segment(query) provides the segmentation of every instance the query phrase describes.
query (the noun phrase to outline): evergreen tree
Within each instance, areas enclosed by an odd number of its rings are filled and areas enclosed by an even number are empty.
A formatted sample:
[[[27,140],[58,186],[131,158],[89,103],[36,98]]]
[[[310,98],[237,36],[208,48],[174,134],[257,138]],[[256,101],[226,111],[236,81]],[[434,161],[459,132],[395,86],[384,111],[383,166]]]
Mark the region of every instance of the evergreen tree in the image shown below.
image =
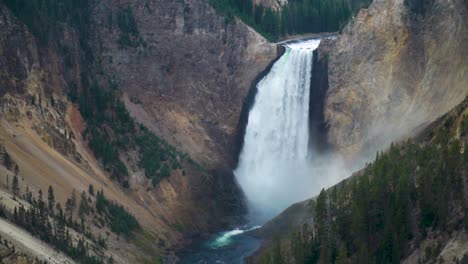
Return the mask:
[[[11,170],[13,165],[13,161],[11,157],[8,152],[5,151],[4,155],[3,160],[5,167],[9,170]]]
[[[330,224],[329,209],[328,196],[325,190],[323,188],[317,199],[315,210],[315,223],[314,223],[316,231],[315,232],[318,240],[320,244],[320,258],[319,263],[327,263],[331,262],[331,242],[329,238],[330,234]]]
[[[78,211],[80,218],[82,218],[83,219],[85,215],[89,214],[89,204],[86,195],[85,191],[83,191],[81,195],[79,208]]]
[[[14,196],[19,196],[20,191],[18,177],[17,175],[14,175],[12,182],[12,191]]]
[[[76,192],[74,188],[72,191],[71,200],[71,204],[70,204],[73,210],[75,208],[76,204]]]
[[[71,199],[67,199],[65,206],[65,216],[67,220],[67,221],[70,225],[73,224],[73,210],[74,212],[73,200]]]
[[[49,213],[50,215],[54,215],[54,211],[55,201],[54,191],[52,186],[49,186],[48,191],[48,207]]]
[[[90,183],[88,190],[89,194],[92,196],[94,196],[94,186],[91,184]]]
[[[278,234],[277,233],[274,237],[274,242],[273,257],[273,264],[284,264],[284,261],[281,248],[281,241]]]

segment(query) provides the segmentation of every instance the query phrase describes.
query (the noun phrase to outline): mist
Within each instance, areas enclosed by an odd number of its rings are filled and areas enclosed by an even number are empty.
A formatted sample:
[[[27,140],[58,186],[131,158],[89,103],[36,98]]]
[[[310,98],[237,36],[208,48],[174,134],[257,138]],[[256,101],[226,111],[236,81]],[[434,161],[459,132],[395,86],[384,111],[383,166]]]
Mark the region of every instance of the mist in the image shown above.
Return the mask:
[[[344,163],[340,157],[333,153],[319,153],[310,148],[309,109],[310,86],[313,52],[321,41],[316,39],[297,43],[286,44],[286,52],[275,64],[265,78],[258,83],[257,87],[258,91],[253,108],[250,112],[244,140],[244,145],[239,158],[239,163],[234,173],[246,196],[249,208],[249,217],[253,224],[261,224],[280,212],[293,203],[309,198],[325,187],[337,182],[347,176],[350,171],[345,168]]]
[[[418,106],[418,102],[408,101],[399,103],[398,107],[387,109],[387,113],[381,113],[371,120],[360,120],[362,128],[358,136],[359,147],[352,156],[343,157],[341,153],[333,150],[321,151],[311,144],[317,135],[310,134],[309,120],[310,83],[312,70],[313,52],[318,46],[321,40],[315,39],[285,44],[286,52],[273,66],[269,73],[257,84],[257,93],[253,107],[250,112],[244,138],[244,146],[240,153],[238,167],[233,171],[246,196],[251,224],[262,224],[282,211],[292,204],[316,196],[322,188],[327,188],[350,176],[354,172],[362,168],[375,157],[376,151],[383,150],[396,140],[402,140],[415,133],[422,123],[430,121],[426,111]]]

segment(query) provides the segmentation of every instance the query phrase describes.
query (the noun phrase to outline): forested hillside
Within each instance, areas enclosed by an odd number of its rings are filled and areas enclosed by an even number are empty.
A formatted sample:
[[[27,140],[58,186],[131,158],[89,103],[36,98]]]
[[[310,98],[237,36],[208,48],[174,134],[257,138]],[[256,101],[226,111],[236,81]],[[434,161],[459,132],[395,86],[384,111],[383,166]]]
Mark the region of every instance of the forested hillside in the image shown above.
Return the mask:
[[[91,1],[70,1],[8,0],[4,2],[11,10],[45,46],[59,47],[65,59],[65,63],[69,66],[75,63],[80,63],[86,66],[82,71],[78,80],[68,80],[68,95],[71,102],[76,103],[87,124],[84,136],[94,154],[101,162],[112,178],[120,182],[123,187],[129,188],[128,178],[129,174],[126,166],[119,156],[121,151],[138,150],[141,157],[137,165],[145,171],[145,175],[151,180],[155,187],[161,179],[169,177],[172,170],[182,169],[182,164],[186,161],[200,169],[198,165],[185,154],[179,152],[173,147],[143,126],[137,124],[129,114],[120,98],[121,94],[113,76],[103,73],[101,63],[95,56],[90,47],[90,27]],[[121,32],[119,43],[122,47],[134,45],[138,36],[138,30],[131,8],[121,9],[117,15],[117,23]],[[65,27],[70,27],[78,32],[80,47],[84,55],[79,61],[73,61],[71,48],[61,44],[58,40]]]
[[[113,1],[4,0],[0,2],[0,142],[0,159],[5,153],[4,164],[0,162],[0,198],[5,206],[4,215],[27,231],[28,236],[39,238],[78,260],[89,255],[99,261],[112,257],[119,263],[157,261],[171,249],[188,242],[188,237],[216,231],[243,220],[244,206],[242,196],[229,167],[231,155],[230,148],[243,99],[250,83],[276,56],[276,47],[242,23],[226,25],[223,18],[204,0],[177,2],[168,0],[163,3],[143,0],[127,2]],[[73,189],[80,195],[91,184],[101,191],[83,195],[83,207],[65,208]],[[45,199],[38,193],[53,186],[56,204],[53,208],[44,208]],[[171,27],[173,22],[190,12],[194,17],[187,17],[184,29]],[[82,252],[80,240],[97,251]],[[63,235],[63,230],[78,234],[72,240]],[[75,209],[73,218],[63,217]],[[139,111],[130,113],[130,104]],[[12,243],[19,243],[17,238],[9,237]],[[14,190],[7,185],[14,179]],[[210,34],[193,34],[205,30]],[[159,112],[150,112],[160,106]],[[54,225],[61,226],[57,233]],[[193,49],[194,44],[203,48]],[[144,119],[137,119],[142,112]],[[41,224],[36,222],[40,215]],[[189,51],[182,54],[178,50]]]
[[[466,232],[468,225],[467,187],[468,183],[468,98],[459,107],[434,124],[418,138],[397,144],[392,144],[387,152],[378,152],[374,161],[366,166],[360,173],[327,190],[322,190],[318,197],[310,202],[314,209],[312,225],[306,223],[302,226],[290,231],[287,240],[277,236],[270,251],[257,258],[255,263],[399,263],[416,251],[420,252],[416,258],[421,262],[462,263],[463,250],[445,259],[440,254],[450,238],[455,238],[457,234]]]
[[[239,17],[269,39],[273,41],[283,36],[290,35],[307,33],[330,32],[339,31],[351,17],[353,13],[358,11],[362,7],[366,7],[372,2],[368,0],[352,4],[346,0],[291,0],[284,6],[277,10],[267,6],[258,5],[254,5],[251,0],[225,0],[219,1],[215,0],[211,0],[210,3],[219,10],[227,14],[229,21],[234,15]]]

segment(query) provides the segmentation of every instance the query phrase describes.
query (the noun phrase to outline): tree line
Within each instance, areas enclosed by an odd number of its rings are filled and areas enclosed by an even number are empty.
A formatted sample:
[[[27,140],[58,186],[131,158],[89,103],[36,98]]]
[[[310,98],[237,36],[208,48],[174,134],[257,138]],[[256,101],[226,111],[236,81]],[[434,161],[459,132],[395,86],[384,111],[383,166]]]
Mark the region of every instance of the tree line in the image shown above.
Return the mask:
[[[68,25],[78,28],[80,31],[86,27],[90,20],[89,0],[82,0],[78,1],[72,0],[4,0],[5,5],[17,16],[19,20],[23,22],[36,37],[45,44],[59,36],[61,28],[60,25]]]
[[[284,6],[278,10],[260,5],[256,5],[250,0],[210,0],[210,4],[225,15],[228,22],[232,21],[235,15],[240,18],[270,40],[274,41],[283,36],[307,33],[332,32],[339,31],[349,20],[354,12],[363,7],[367,6],[372,2],[369,0],[365,0],[355,7],[351,7],[348,0],[291,0]]]
[[[15,201],[19,198],[28,203],[21,202],[14,208],[13,212],[8,211],[4,206],[0,204],[0,216],[12,221],[43,241],[53,246],[81,263],[94,264],[104,263],[104,256],[96,253],[107,247],[106,239],[100,235],[96,236],[91,230],[91,226],[87,224],[87,219],[93,218],[98,228],[102,228],[107,224],[114,233],[129,236],[141,227],[135,217],[122,206],[107,198],[102,190],[94,192],[94,186],[90,185],[87,194],[84,190],[79,197],[79,204],[75,189],[67,200],[64,207],[60,202],[56,202],[53,186],[49,186],[46,199],[41,189],[35,197],[27,185],[24,194],[21,193],[17,174],[12,179],[12,191]],[[70,234],[71,228],[81,236],[75,237]],[[113,263],[112,257],[108,257],[106,263]]]
[[[78,96],[74,96],[75,92],[70,93],[70,99],[79,105],[80,112],[86,121],[87,125],[83,135],[88,141],[90,147],[97,158],[100,159],[106,170],[110,173],[111,177],[115,179],[121,183],[123,187],[130,187],[127,178],[129,173],[126,166],[120,158],[120,153],[123,152],[136,149],[140,155],[137,165],[144,170],[147,178],[151,180],[155,187],[161,180],[170,176],[173,171],[182,170],[182,174],[186,174],[181,164],[187,162],[196,168],[201,169],[187,154],[180,152],[166,141],[156,135],[141,124],[138,124],[130,115],[119,96],[120,92],[115,81],[109,80],[104,88],[96,82],[90,83],[87,77],[82,77],[82,91]]]
[[[95,241],[96,239],[92,236],[90,232],[84,236],[79,237],[75,240],[69,232],[69,227],[84,235],[87,229],[84,220],[79,225],[72,217],[67,219],[65,214],[72,214],[73,207],[67,207],[65,213],[60,203],[55,204],[55,198],[52,187],[49,187],[47,199],[44,199],[42,190],[38,191],[37,198],[28,189],[23,198],[28,202],[28,206],[22,203],[18,206],[15,206],[13,213],[7,211],[2,206],[2,216],[20,226],[35,236],[82,263],[97,264],[104,263],[103,258],[90,253],[92,250],[86,238]]]
[[[66,26],[76,30],[79,36],[82,70],[79,78],[68,82],[68,94],[70,101],[78,105],[81,114],[86,122],[86,128],[83,135],[94,154],[112,178],[120,182],[123,187],[129,187],[127,166],[120,157],[121,153],[130,150],[137,150],[140,155],[137,165],[142,169],[155,186],[164,178],[169,177],[174,170],[182,169],[182,164],[186,161],[195,164],[187,155],[179,152],[164,140],[136,122],[130,115],[120,97],[121,94],[114,79],[106,76],[103,71],[99,60],[95,60],[89,44],[91,31],[90,26],[91,6],[89,0],[81,1],[65,0],[4,0],[5,4],[19,20],[25,24],[29,29],[42,43],[51,45],[53,41],[62,53],[66,61],[71,65],[70,49],[64,46],[58,41],[62,32]],[[109,14],[109,23],[116,23],[120,31],[119,43],[121,47],[133,46],[141,42],[138,27],[132,9],[128,7],[119,9],[116,15]]]
[[[449,128],[441,129],[432,143],[417,143],[410,141],[397,145],[392,144],[388,152],[378,152],[375,160],[364,169],[359,175],[349,179],[327,190],[322,190],[313,203],[314,211],[313,224],[306,224],[292,231],[286,242],[276,238],[271,252],[257,262],[274,264],[288,263],[292,260],[297,263],[398,263],[431,234],[445,233],[450,234],[455,231],[465,230],[468,226],[468,207],[464,190],[468,168],[468,146],[464,129],[468,120],[468,115],[465,115],[460,128],[461,139],[451,138]],[[421,249],[424,255],[419,261],[426,262],[445,261],[457,263],[460,259],[436,259],[442,248],[440,242]]]

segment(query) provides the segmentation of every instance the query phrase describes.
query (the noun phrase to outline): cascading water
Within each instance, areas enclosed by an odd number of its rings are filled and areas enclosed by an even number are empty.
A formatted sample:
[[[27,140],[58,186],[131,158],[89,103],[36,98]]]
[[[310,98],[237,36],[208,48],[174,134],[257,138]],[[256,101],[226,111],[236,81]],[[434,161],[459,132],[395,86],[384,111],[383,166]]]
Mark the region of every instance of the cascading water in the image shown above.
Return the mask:
[[[319,183],[317,178],[311,177],[312,172],[320,174],[320,170],[316,163],[312,166],[309,148],[309,97],[311,74],[313,58],[313,51],[319,46],[319,39],[305,41],[285,44],[286,52],[273,66],[270,72],[257,85],[258,90],[253,107],[250,112],[244,140],[244,145],[239,158],[239,164],[234,172],[238,181],[243,189],[249,204],[251,224],[242,228],[220,233],[204,243],[198,245],[187,252],[182,258],[181,263],[244,263],[243,258],[253,253],[260,246],[260,241],[247,233],[259,227],[254,224],[261,224],[284,208],[293,203],[311,196],[324,183]]]
[[[285,44],[286,52],[274,65],[266,77],[259,82],[257,86],[258,92],[256,96],[254,105],[250,112],[244,140],[244,145],[239,158],[239,163],[234,173],[246,196],[250,209],[251,219],[256,223],[262,223],[287,206],[302,199],[308,198],[311,188],[306,179],[310,177],[309,150],[308,146],[309,138],[309,97],[313,52],[319,46],[320,40],[316,39],[295,43]]]

